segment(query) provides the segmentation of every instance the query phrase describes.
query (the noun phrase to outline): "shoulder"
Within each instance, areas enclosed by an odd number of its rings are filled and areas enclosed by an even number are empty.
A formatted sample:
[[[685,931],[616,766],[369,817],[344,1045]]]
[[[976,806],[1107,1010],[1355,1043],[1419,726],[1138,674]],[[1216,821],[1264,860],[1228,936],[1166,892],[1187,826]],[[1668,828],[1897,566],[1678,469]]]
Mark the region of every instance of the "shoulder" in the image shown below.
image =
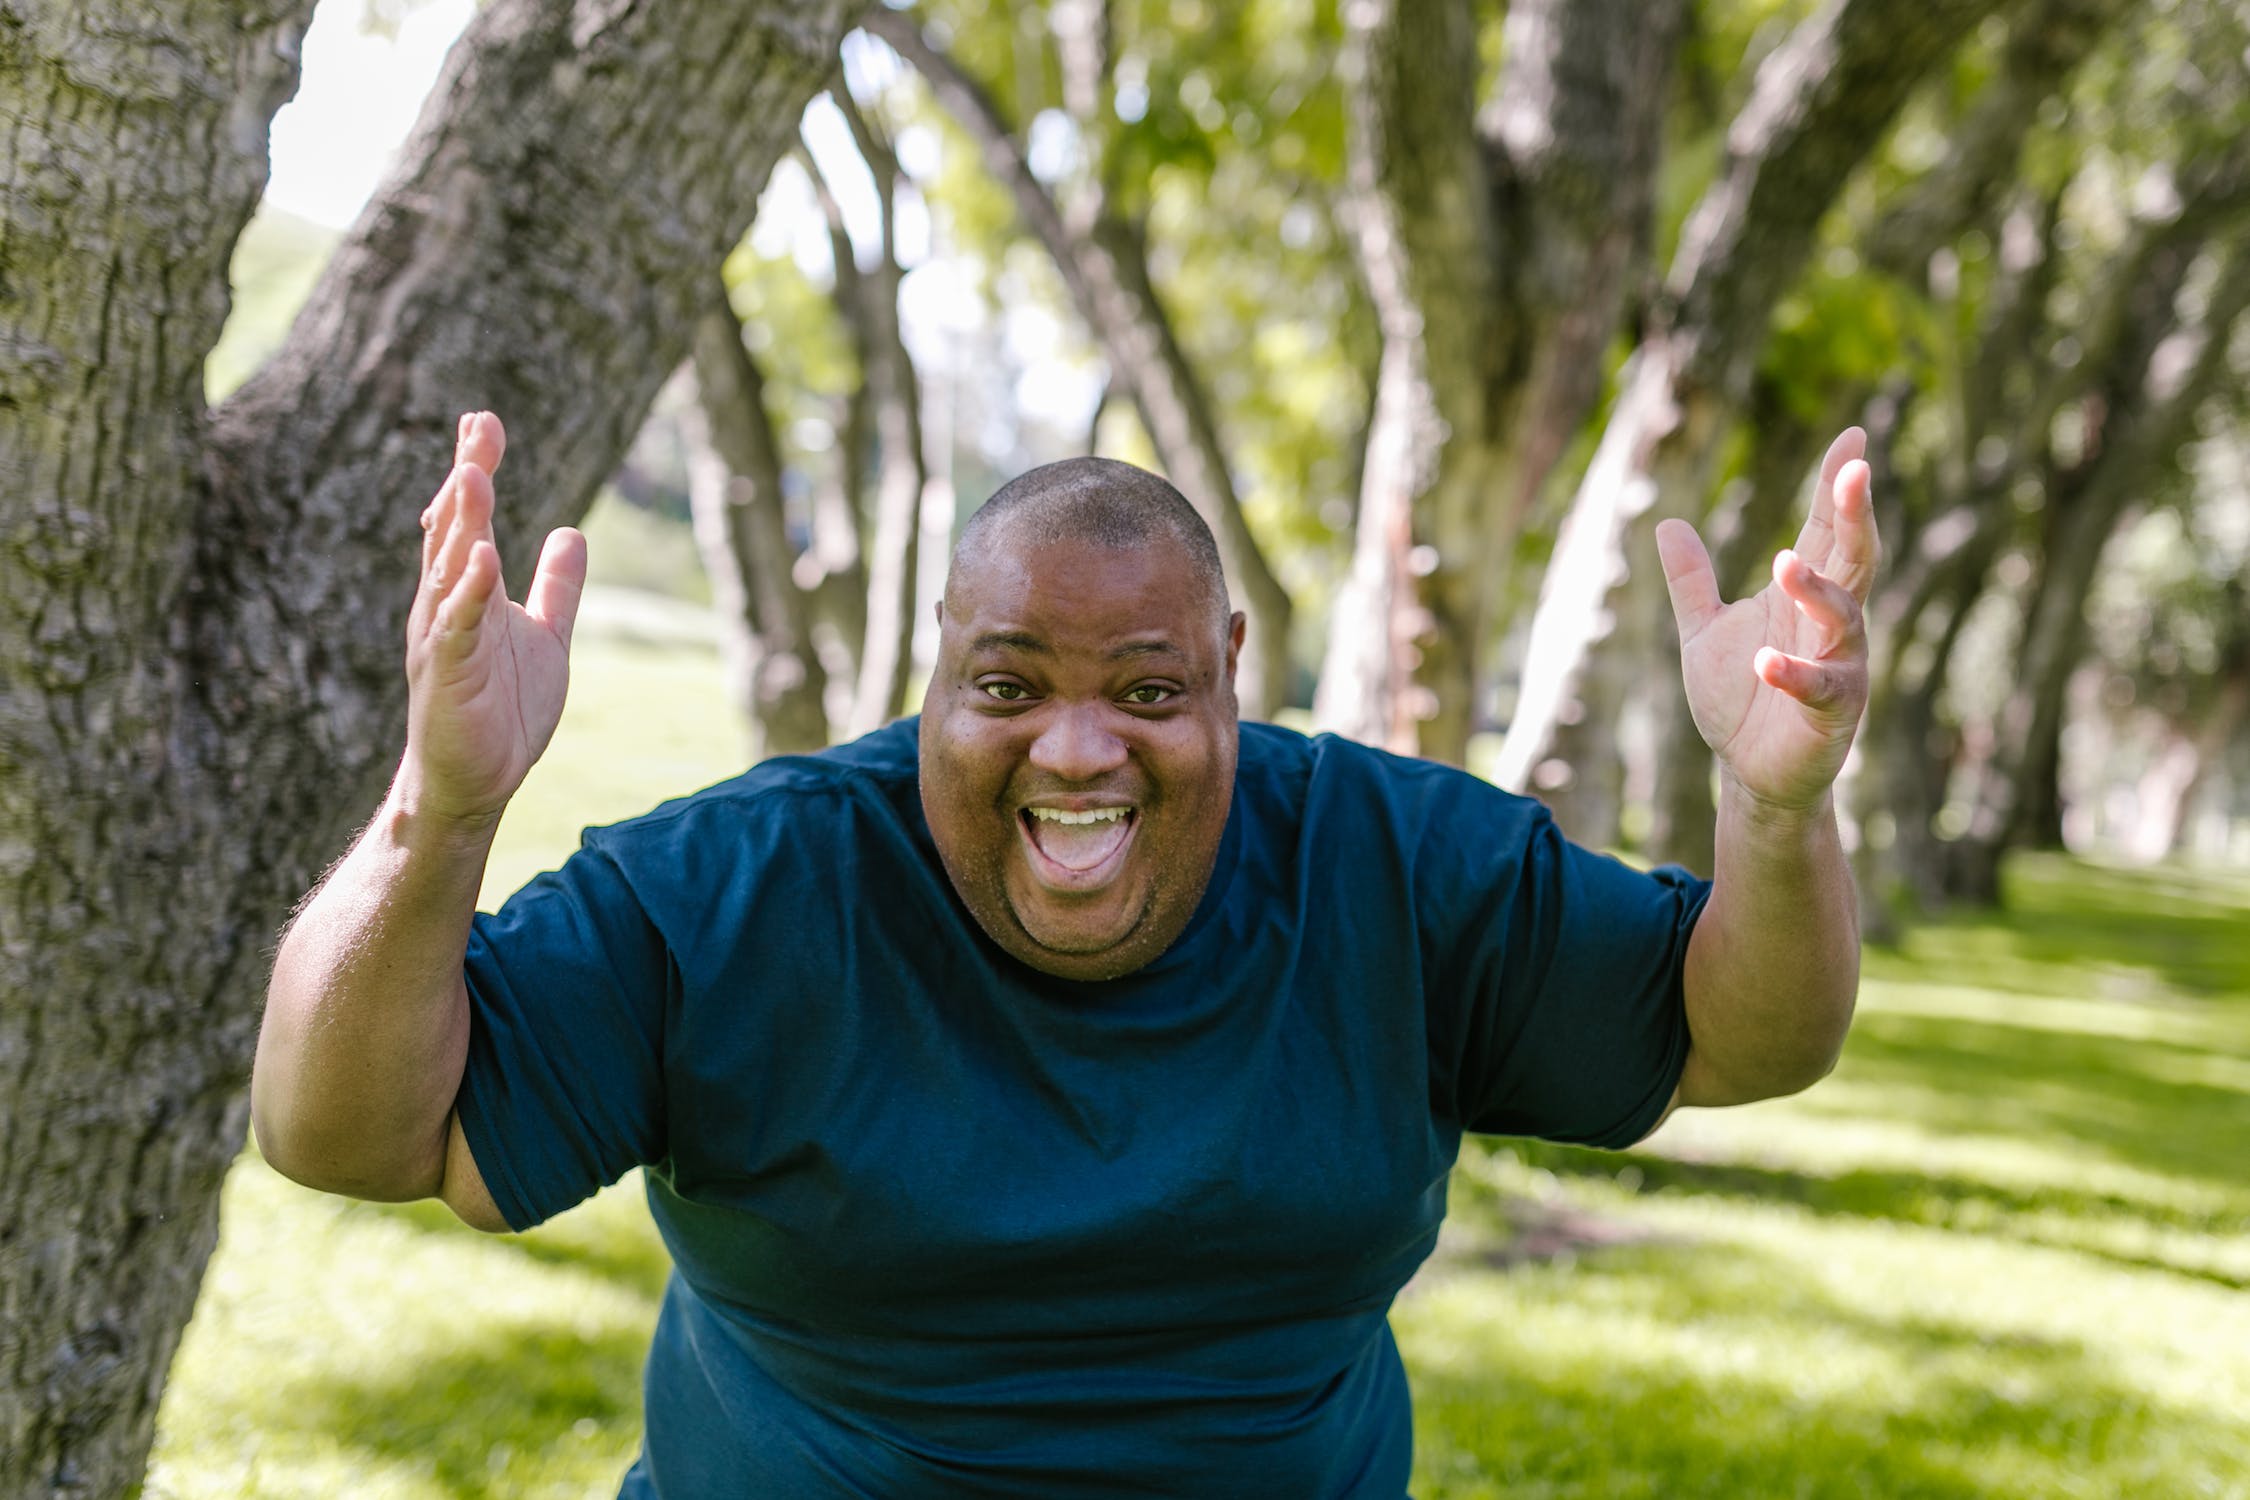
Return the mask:
[[[1428,843],[1492,849],[1495,838],[1517,847],[1538,834],[1549,814],[1537,800],[1510,793],[1460,768],[1391,753],[1332,734],[1306,735],[1271,724],[1243,724],[1238,785],[1245,797],[1330,832],[1379,833],[1412,847]]]
[[[584,831],[583,846],[629,866],[686,875],[709,854],[723,853],[731,862],[801,844],[819,845],[843,823],[900,824],[899,833],[909,837],[920,824],[916,721],[907,718],[850,743],[814,753],[773,757],[728,780],[666,802],[638,817]]]

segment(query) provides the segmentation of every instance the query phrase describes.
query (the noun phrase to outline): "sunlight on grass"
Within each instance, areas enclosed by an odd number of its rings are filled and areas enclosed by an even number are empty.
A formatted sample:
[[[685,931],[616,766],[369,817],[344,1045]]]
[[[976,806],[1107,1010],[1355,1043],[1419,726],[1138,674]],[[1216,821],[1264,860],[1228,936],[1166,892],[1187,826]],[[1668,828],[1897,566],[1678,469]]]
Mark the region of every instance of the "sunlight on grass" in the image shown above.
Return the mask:
[[[1732,1111],[1691,1111],[1629,1154],[1510,1142],[1472,1142],[1456,1175],[1445,1241],[1394,1315],[1416,1395],[1419,1500],[1927,1497],[2250,1497],[2250,877],[2184,870],[2122,871],[2042,855],[2011,864],[2007,914],[1918,928],[1898,950],[1870,953],[1859,1018],[1838,1073],[1807,1095]],[[527,1237],[480,1237],[435,1205],[355,1205],[296,1189],[247,1154],[227,1183],[221,1244],[166,1395],[149,1495],[173,1500],[352,1495],[401,1500],[610,1497],[640,1438],[639,1370],[668,1265],[632,1179]],[[563,730],[509,815],[484,888],[487,906],[576,847],[580,831],[736,773],[742,741],[709,649],[681,649],[681,620],[615,595],[590,605]]]
[[[1471,1147],[1457,1176],[1449,1244],[1402,1303],[1395,1319],[1418,1395],[1417,1495],[1429,1500],[1540,1496],[2237,1496],[2250,1494],[2250,1185],[2250,883],[2235,875],[2115,871],[2041,856],[2012,866],[2007,915],[1922,928],[1898,953],[1871,955],[1859,1018],[1837,1075],[1806,1095],[1732,1111],[1689,1111],[1637,1152],[1606,1153],[1509,1141]],[[1565,1212],[1634,1243],[1528,1264],[1510,1239],[1513,1227]]]

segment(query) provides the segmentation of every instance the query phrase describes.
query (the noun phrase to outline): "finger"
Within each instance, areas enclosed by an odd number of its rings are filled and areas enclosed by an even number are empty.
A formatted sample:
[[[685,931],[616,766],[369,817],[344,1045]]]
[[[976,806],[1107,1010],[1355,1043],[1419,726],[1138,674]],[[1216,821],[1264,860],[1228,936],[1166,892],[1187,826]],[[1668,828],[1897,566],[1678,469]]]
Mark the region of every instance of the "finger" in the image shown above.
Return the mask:
[[[472,540],[481,540],[497,546],[492,524],[496,501],[490,468],[467,460],[457,467],[454,487],[456,512],[460,522],[468,528]],[[472,457],[491,457],[496,464],[499,449],[481,433],[470,436],[465,446]]]
[[[481,470],[465,466],[457,470],[453,481],[449,523],[427,578],[427,589],[433,599],[441,603],[464,580],[472,550],[477,543],[494,546],[489,522],[493,499],[490,479]]]
[[[481,540],[471,544],[460,580],[439,606],[436,617],[439,644],[463,655],[472,648],[480,625],[492,600],[501,593],[499,556],[490,543]]]
[[[1709,554],[1692,524],[1673,517],[1657,524],[1656,542],[1682,643],[1692,639],[1722,608],[1721,596]]]
[[[1864,605],[1880,564],[1880,541],[1873,515],[1870,466],[1856,459],[1844,466],[1835,484],[1835,519],[1833,547],[1828,565],[1822,570]]]
[[[586,579],[587,553],[585,538],[577,529],[565,527],[552,532],[546,540],[526,601],[527,612],[554,632],[567,651]]]
[[[1797,540],[1794,550],[1809,557],[1826,559],[1830,547],[1834,523],[1835,487],[1844,465],[1863,456],[1866,438],[1865,431],[1855,425],[1847,428],[1834,439],[1823,457],[1810,511]]]
[[[472,464],[490,474],[496,472],[504,456],[506,444],[505,430],[498,417],[490,412],[479,411],[465,414],[458,424],[456,459],[457,464]]]
[[[1863,630],[1863,614],[1858,597],[1813,568],[1794,552],[1785,550],[1777,556],[1773,570],[1775,582],[1814,626],[1819,644],[1813,656],[1825,658],[1834,654],[1842,647],[1857,647]]]
[[[421,565],[422,573],[427,577],[438,557],[451,523],[459,470],[458,464],[449,473],[437,492],[421,514],[420,523],[424,533]]]
[[[1856,663],[1845,661],[1814,661],[1762,647],[1754,659],[1754,670],[1762,682],[1820,714],[1835,715],[1845,712],[1855,701],[1856,684],[1864,674]]]

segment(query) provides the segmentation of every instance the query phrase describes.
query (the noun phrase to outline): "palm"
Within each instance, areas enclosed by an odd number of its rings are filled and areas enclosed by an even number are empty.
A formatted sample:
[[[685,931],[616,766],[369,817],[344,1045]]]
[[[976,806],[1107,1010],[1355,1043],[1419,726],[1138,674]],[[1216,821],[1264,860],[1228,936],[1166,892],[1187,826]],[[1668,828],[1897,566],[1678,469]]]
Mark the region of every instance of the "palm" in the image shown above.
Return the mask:
[[[1851,469],[1862,439],[1855,428],[1836,441],[1823,465],[1820,492],[1793,552],[1777,562],[1777,580],[1749,598],[1722,606],[1702,544],[1683,522],[1667,522],[1658,539],[1680,627],[1683,679],[1696,727],[1731,776],[1759,799],[1786,806],[1809,806],[1823,796],[1842,766],[1866,699],[1866,650],[1860,612],[1873,576],[1878,546],[1868,508],[1865,465]]]
[[[408,759],[423,795],[436,808],[457,817],[496,817],[555,733],[567,691],[568,643],[584,573],[583,538],[564,529],[550,537],[523,605],[507,598],[493,541],[491,472],[499,463],[506,439],[497,418],[482,414],[464,420],[456,470],[426,512],[423,574],[409,623],[407,665],[410,691]]]
[[[430,752],[449,763],[444,768],[465,781],[509,792],[519,785],[552,737],[564,703],[568,677],[567,649],[555,632],[514,601],[496,597],[467,656],[445,671],[443,685],[450,713],[431,726]]]

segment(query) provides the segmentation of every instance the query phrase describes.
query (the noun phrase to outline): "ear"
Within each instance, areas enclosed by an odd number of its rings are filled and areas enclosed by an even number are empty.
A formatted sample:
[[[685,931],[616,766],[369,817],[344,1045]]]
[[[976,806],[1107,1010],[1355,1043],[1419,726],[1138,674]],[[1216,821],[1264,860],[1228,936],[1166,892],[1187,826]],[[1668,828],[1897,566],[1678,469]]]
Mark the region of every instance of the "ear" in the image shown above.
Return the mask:
[[[1229,624],[1225,666],[1226,679],[1231,686],[1235,681],[1238,658],[1246,637],[1246,614],[1240,610],[1232,614]]]

